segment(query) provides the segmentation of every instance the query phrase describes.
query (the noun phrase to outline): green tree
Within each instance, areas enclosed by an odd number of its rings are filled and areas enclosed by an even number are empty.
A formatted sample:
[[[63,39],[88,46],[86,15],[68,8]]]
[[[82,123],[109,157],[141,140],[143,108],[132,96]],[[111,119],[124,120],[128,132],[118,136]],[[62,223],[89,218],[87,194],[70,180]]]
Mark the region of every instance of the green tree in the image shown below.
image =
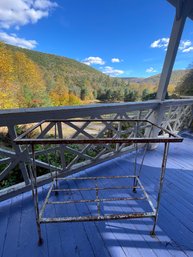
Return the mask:
[[[84,87],[82,88],[81,89],[80,96],[81,100],[84,100],[82,101],[86,100],[89,94],[88,88]]]
[[[148,89],[144,89],[142,92],[141,100],[144,101],[148,98],[148,96],[150,93]]]
[[[176,88],[175,91],[177,94],[182,95],[192,96],[193,94],[193,69],[192,69],[183,77],[182,77],[181,81],[178,83]]]
[[[138,95],[137,91],[133,90],[125,90],[124,99],[125,102],[133,102],[137,100],[138,96]]]

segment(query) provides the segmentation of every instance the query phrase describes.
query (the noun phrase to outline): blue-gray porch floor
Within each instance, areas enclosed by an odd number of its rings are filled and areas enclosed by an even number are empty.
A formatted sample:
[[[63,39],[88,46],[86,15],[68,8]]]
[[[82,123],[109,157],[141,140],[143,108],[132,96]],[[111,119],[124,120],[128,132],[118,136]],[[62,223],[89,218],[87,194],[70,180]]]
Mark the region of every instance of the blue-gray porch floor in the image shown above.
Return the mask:
[[[18,196],[0,203],[0,256],[3,257],[41,257],[45,256],[54,257],[72,257],[76,256],[87,257],[100,257],[115,256],[113,257],[131,256],[136,257],[141,256],[145,256],[149,257],[154,256],[193,256],[193,142],[192,137],[186,137],[182,143],[171,144],[170,148],[164,185],[159,214],[158,224],[156,230],[156,237],[152,238],[149,234],[153,224],[152,218],[129,220],[106,221],[98,222],[70,223],[48,224],[41,224],[44,243],[40,248],[37,244],[37,237],[34,212],[32,200],[30,191]],[[141,179],[154,204],[156,199],[163,147],[161,144],[155,151],[148,151],[146,157],[142,171]],[[80,176],[122,175],[132,174],[133,158],[131,154],[127,154],[104,163],[88,169],[81,173]],[[84,204],[78,205],[69,205],[67,209],[62,206],[50,208],[46,209],[46,215],[89,215],[91,211],[96,213],[96,207],[92,204]],[[144,210],[148,207],[141,201],[133,201],[129,204],[126,200],[125,202],[108,202],[101,206],[101,211],[108,213],[116,212],[114,213],[126,212],[128,209],[136,211]],[[80,199],[85,196],[90,199],[94,197],[95,191],[91,192],[85,191],[81,193],[76,191],[72,194],[66,195],[67,199]],[[67,186],[84,187],[87,182],[69,182]],[[41,196],[45,195],[48,189],[48,185],[40,188]],[[125,191],[116,192],[114,190],[111,196],[120,195],[125,197]],[[102,197],[110,197],[110,193],[106,191],[102,191]],[[110,180],[101,182],[103,186],[109,186]],[[58,199],[64,199],[64,195],[59,193]],[[128,183],[126,179],[121,181],[122,184]],[[121,182],[117,179],[117,185]]]

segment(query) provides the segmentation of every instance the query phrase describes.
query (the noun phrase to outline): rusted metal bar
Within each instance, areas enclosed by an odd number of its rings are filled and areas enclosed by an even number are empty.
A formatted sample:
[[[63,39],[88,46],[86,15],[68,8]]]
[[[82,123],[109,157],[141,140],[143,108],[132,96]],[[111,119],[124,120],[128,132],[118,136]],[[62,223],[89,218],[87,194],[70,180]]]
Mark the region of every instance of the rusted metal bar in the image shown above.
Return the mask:
[[[138,145],[139,144],[135,143],[135,153],[134,168],[134,176],[135,176],[133,180],[133,192],[136,192],[136,187],[135,189],[136,183],[137,169],[137,164],[138,150]],[[136,138],[138,134],[138,123],[136,122],[134,131],[135,135]]]
[[[96,200],[93,201],[97,203],[97,208],[98,214],[100,217],[100,204],[101,200],[102,200],[104,199],[99,199],[99,191],[98,187],[97,178],[95,183],[96,189]]]
[[[124,176],[105,176],[89,177],[76,177],[58,178],[58,180],[88,180],[103,179],[116,179],[127,178],[131,178],[131,179],[135,177],[134,175],[130,175],[126,176],[122,175]]]
[[[48,203],[50,195],[52,191],[54,184],[52,183],[47,194],[41,209],[40,208],[39,219],[41,219],[45,210],[46,206],[47,202]]]
[[[146,197],[136,198],[138,197],[117,197],[115,198],[102,198],[82,200],[75,200],[59,201],[48,201],[47,204],[64,204],[81,203],[88,203],[97,202],[95,203],[100,202],[117,201],[138,200],[146,200]]]
[[[34,145],[32,145],[32,161],[33,159],[32,166],[32,170],[30,169],[31,178],[32,194],[34,202],[34,206],[36,215],[36,220],[38,236],[38,243],[40,246],[43,242],[40,223],[40,218],[39,213],[40,215],[39,208],[38,197],[37,180],[36,166],[35,161],[35,154]]]
[[[153,212],[157,212],[156,211],[152,202],[149,196],[145,190],[145,189],[141,182],[139,178],[137,176],[136,181],[137,179],[137,184],[139,184],[141,189],[142,189],[143,193],[145,196],[150,206],[153,211]]]
[[[157,222],[158,217],[158,213],[160,205],[161,195],[163,187],[163,183],[166,169],[167,158],[169,149],[169,144],[167,143],[165,143],[164,148],[163,158],[162,162],[161,173],[159,183],[159,189],[157,199],[156,213],[155,214],[154,222],[152,231],[150,233],[153,237],[155,234],[155,229]]]
[[[89,134],[84,131],[81,131],[81,133],[86,133],[85,135],[89,137],[85,139],[78,139],[70,138],[72,139],[56,138],[52,139],[48,138],[43,139],[39,138],[34,139],[28,138],[24,138],[28,133],[33,131],[33,129],[34,129],[41,125],[43,122],[37,124],[32,128],[31,128],[25,132],[25,133],[14,140],[16,144],[103,144],[112,143],[116,144],[121,143],[146,143],[173,142],[181,142],[183,139],[177,135],[174,134],[170,131],[154,124],[151,121],[139,119],[115,119],[117,120],[109,119],[98,119],[82,120],[76,119],[78,120],[45,120],[44,122],[66,122],[66,123],[71,125],[72,127],[73,122],[85,122],[89,121],[90,123],[95,122],[104,122],[102,123],[109,122],[115,123],[118,122],[134,122],[138,123],[141,122],[145,122],[151,124],[157,128],[169,134],[172,137],[166,138],[166,137],[144,138],[145,137],[137,138],[139,137],[131,138],[90,138]]]
[[[90,187],[88,188],[76,188],[66,189],[68,188],[60,189],[53,189],[52,192],[58,191],[61,192],[78,191],[90,191],[94,190],[93,191],[97,189],[96,187]],[[115,187],[98,187],[98,190],[110,190],[125,189],[133,189],[133,186],[117,186]],[[138,189],[141,187],[138,186],[134,188]]]
[[[148,218],[156,216],[154,212],[144,212],[142,213],[138,213],[120,214],[103,215],[97,216],[86,216],[72,217],[68,217],[50,218],[41,218],[40,223],[52,223],[69,222],[73,222],[96,221],[115,220],[133,219],[144,218]]]
[[[177,136],[174,138],[167,138],[163,136],[163,137],[152,138],[146,139],[148,138],[131,138],[125,139],[127,138],[119,139],[113,139],[109,138],[101,139],[103,138],[87,139],[14,139],[15,143],[20,144],[24,144],[22,145],[29,144],[33,145],[36,144],[71,144],[69,145],[76,144],[105,144],[110,143],[114,144],[119,143],[149,143],[174,142],[172,143],[178,142],[182,142],[183,140],[184,139],[178,136]]]

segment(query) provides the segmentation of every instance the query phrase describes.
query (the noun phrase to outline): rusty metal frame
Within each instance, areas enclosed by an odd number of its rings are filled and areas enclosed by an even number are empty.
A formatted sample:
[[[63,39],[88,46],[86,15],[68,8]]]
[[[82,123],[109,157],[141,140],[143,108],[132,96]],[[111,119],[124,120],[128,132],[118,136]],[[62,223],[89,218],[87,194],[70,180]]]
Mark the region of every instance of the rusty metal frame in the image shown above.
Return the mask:
[[[73,120],[46,120],[39,123],[15,139],[15,144],[26,145],[30,145],[32,152],[32,160],[30,157],[29,174],[30,175],[36,218],[36,222],[39,241],[37,242],[41,245],[43,241],[41,233],[41,223],[48,223],[71,222],[96,221],[139,218],[148,218],[150,217],[154,219],[151,235],[155,235],[155,229],[157,222],[161,196],[163,185],[169,146],[170,142],[182,142],[184,139],[167,130],[160,127],[147,120],[135,119],[121,119],[107,120],[103,119],[83,120],[75,119]],[[133,143],[136,147],[136,152],[134,172],[134,176],[112,176],[90,177],[62,178],[58,176],[58,170],[55,171],[55,179],[54,177],[49,190],[41,208],[40,209],[38,199],[37,178],[35,156],[35,152],[34,148],[36,144],[59,144],[61,147],[70,144],[108,144],[110,143],[114,144],[123,143]],[[151,138],[149,133],[149,137],[117,138],[106,138],[70,139],[56,138],[56,132],[54,139],[40,138],[31,139],[25,137],[36,128],[41,127],[44,122],[58,123],[59,122],[93,122],[99,121],[104,122],[135,122],[135,124],[142,122],[147,122],[150,126],[154,126],[164,132],[168,134],[168,137],[157,137]],[[138,150],[137,144],[142,144],[140,143],[146,144],[144,148],[145,149],[142,158],[141,167],[143,164],[148,143],[164,143],[164,148],[158,194],[155,208],[150,198],[140,180],[141,166],[137,174],[136,170],[136,166]],[[91,202],[96,203],[97,207],[98,215],[83,216],[75,217],[63,217],[47,218],[43,216],[47,205],[54,204],[66,204],[89,203]],[[110,214],[112,215],[101,215],[100,208],[100,203],[107,201],[126,201],[129,200],[146,200],[152,210],[149,212]],[[63,201],[49,201],[50,196],[53,191],[56,194],[67,191],[88,191],[91,190],[95,190],[96,194],[96,199],[87,199]],[[99,191],[104,190],[127,189],[131,189],[134,193],[138,189],[142,190],[144,197],[139,198],[137,197],[129,197],[99,198]],[[73,180],[77,181],[84,180],[95,180],[95,186],[96,187],[63,189],[59,188],[58,180]],[[100,179],[120,179],[118,178],[133,179],[133,186],[124,187],[120,186],[112,187],[98,187],[97,181]],[[53,175],[53,170],[50,170],[52,177]]]
[[[98,177],[93,177],[71,178],[61,178],[57,180],[68,181],[72,180],[74,181],[87,180],[91,180],[96,182],[101,179],[122,179],[120,178],[129,179],[136,179],[139,186],[130,186],[124,187],[126,186],[112,187],[97,187],[99,186],[94,187],[84,188],[54,189],[55,178],[49,190],[45,200],[42,207],[40,211],[39,220],[40,223],[47,223],[68,222],[91,221],[107,220],[118,219],[123,219],[138,218],[155,217],[156,211],[153,205],[140,180],[137,176],[100,176]],[[84,216],[78,216],[80,217],[74,216],[70,217],[48,218],[43,217],[46,205],[51,204],[69,204],[88,203],[92,203],[96,203],[98,211],[98,215]],[[131,200],[145,200],[148,202],[152,212],[144,212],[123,214],[101,215],[100,210],[100,202],[123,201],[128,201]],[[68,200],[69,201],[49,201],[50,196],[52,192],[68,192],[77,191],[96,191],[96,198],[94,199]],[[123,197],[103,198],[99,198],[99,190],[106,190],[129,189],[133,189],[133,188],[142,190],[144,197]]]
[[[50,120],[44,120],[38,123],[27,130],[21,135],[17,137],[14,141],[17,144],[27,145],[30,144],[32,145],[37,144],[72,144],[98,144],[119,143],[150,143],[173,142],[182,142],[183,138],[177,135],[166,129],[159,126],[148,120],[142,119],[88,119],[90,120],[82,119],[56,119],[58,120],[52,119],[48,119]],[[162,136],[150,138],[140,137],[142,138],[135,138],[137,137],[129,138],[104,138],[106,139],[100,138],[77,139],[72,138],[70,139],[56,138],[52,139],[42,138],[44,139],[38,138],[24,138],[37,128],[42,126],[43,124],[47,122],[54,123],[62,122],[66,123],[73,122],[88,122],[89,120],[90,124],[92,122],[104,122],[102,123],[109,122],[131,122],[136,123],[145,122],[150,125],[154,126],[154,127],[159,129],[163,132],[168,134],[170,136],[168,137]]]

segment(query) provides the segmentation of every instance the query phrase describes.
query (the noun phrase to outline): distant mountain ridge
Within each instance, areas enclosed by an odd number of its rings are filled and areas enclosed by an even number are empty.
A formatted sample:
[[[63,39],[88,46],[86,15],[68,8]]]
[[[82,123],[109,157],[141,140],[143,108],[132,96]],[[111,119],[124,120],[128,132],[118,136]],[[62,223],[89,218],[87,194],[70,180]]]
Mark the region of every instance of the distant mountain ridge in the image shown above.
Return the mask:
[[[148,84],[156,86],[158,86],[161,74],[159,74],[145,78],[137,78],[133,77],[121,78],[124,80],[128,82],[135,83],[144,84]],[[169,84],[173,84],[174,86],[178,86],[177,85],[181,80],[189,71],[188,69],[186,70],[174,70],[172,73],[171,78]]]

